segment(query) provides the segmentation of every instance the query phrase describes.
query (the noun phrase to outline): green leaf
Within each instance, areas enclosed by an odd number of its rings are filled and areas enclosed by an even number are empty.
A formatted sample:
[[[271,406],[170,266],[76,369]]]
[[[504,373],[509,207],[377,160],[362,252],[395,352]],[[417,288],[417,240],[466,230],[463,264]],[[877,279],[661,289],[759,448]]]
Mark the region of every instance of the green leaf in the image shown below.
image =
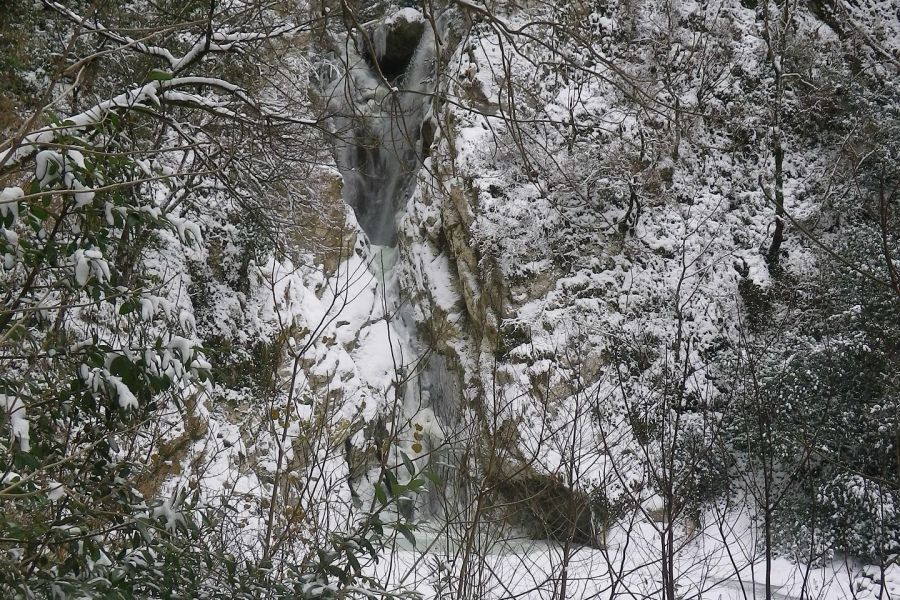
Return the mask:
[[[416,541],[412,531],[410,527],[405,524],[400,523],[396,527],[397,530],[404,535],[404,536],[410,543],[414,549],[416,546]]]
[[[387,488],[391,495],[395,497],[401,494],[404,488],[400,485],[398,480],[395,474],[390,470],[386,470],[384,474],[386,481]]]
[[[173,79],[174,75],[171,73],[157,69],[153,69],[148,77],[149,81],[167,81]]]
[[[34,203],[29,206],[30,213],[41,220],[45,220],[49,217],[49,213],[45,209],[39,205]]]
[[[40,462],[34,455],[29,452],[19,452],[15,454],[13,462],[16,467],[23,470],[28,469],[36,469],[40,466]]]
[[[122,120],[120,116],[114,112],[110,112],[104,117],[114,129],[119,129],[122,125]]]
[[[404,452],[400,452],[403,462],[408,471],[411,477],[415,475],[415,467],[408,455]]]
[[[120,355],[113,359],[112,363],[110,365],[110,371],[113,375],[124,378],[127,378],[135,372],[135,365],[124,356]]]
[[[380,483],[376,483],[375,486],[374,491],[376,499],[383,505],[387,505],[387,499],[386,494],[384,488]]]
[[[378,538],[382,538],[384,535],[384,531],[381,523],[377,521],[373,521],[370,525],[371,530]]]
[[[347,559],[348,563],[355,573],[359,573],[361,570],[361,566],[358,560],[352,551],[347,553]]]
[[[52,264],[56,264],[58,257],[58,252],[57,245],[52,241],[54,240],[49,240],[44,250],[44,255],[48,263]]]

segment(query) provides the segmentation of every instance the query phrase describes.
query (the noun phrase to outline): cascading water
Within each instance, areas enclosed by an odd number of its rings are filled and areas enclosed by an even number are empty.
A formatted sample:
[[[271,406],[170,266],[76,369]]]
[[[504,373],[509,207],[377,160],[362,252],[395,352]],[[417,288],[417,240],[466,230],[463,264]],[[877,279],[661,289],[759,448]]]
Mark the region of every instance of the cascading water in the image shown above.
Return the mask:
[[[403,9],[375,28],[372,35],[359,34],[355,40],[345,44],[345,74],[333,82],[329,89],[335,110],[333,119],[338,139],[338,166],[344,178],[344,199],[353,209],[361,226],[373,244],[383,246],[396,246],[396,216],[409,198],[416,171],[422,166],[422,130],[431,117],[437,38],[430,24],[415,9]],[[399,37],[409,50],[408,55],[389,46],[393,37]],[[409,36],[418,36],[418,44],[409,45]]]
[[[403,402],[401,417],[422,428],[410,447],[426,444],[425,455],[444,443],[442,428],[453,421],[457,394],[442,358],[429,352],[418,338],[411,306],[403,301],[394,266],[398,259],[397,238],[397,220],[415,188],[415,175],[421,167],[430,142],[436,66],[440,38],[447,25],[447,17],[428,22],[419,11],[407,8],[397,12],[364,34],[358,32],[335,44],[343,52],[332,72],[336,74],[326,89],[331,100],[332,121],[336,136],[337,163],[344,180],[343,199],[354,211],[361,227],[374,246],[373,274],[380,283],[384,313],[393,316],[384,320],[400,346],[397,380],[406,379],[401,395]],[[431,457],[431,467],[443,480],[451,479],[445,459],[435,452]],[[433,495],[424,512],[438,514],[438,497]]]

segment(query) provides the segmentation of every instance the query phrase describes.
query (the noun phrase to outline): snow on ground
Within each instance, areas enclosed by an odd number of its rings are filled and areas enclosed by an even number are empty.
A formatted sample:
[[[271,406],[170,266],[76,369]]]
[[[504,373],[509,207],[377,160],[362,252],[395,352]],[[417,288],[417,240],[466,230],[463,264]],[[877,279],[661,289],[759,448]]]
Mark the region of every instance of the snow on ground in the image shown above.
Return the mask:
[[[427,522],[416,532],[416,547],[400,535],[371,572],[398,588],[411,586],[426,598],[445,598],[456,587],[463,563],[467,565],[479,597],[486,599],[551,599],[559,597],[566,549],[558,543],[513,536],[480,537],[467,556],[458,531],[456,536],[429,530]],[[708,526],[687,536],[682,528],[675,539],[680,548],[675,560],[677,597],[687,599],[741,600],[766,598],[765,557],[756,549],[757,533],[745,515],[729,514],[727,519],[717,519],[707,512]],[[662,598],[658,523],[632,521],[609,530],[605,549],[572,545],[566,567],[566,599]],[[885,589],[881,596],[877,569],[839,558],[825,563],[810,565],[776,557],[771,563],[771,597],[777,600],[815,599],[827,600],[892,598],[900,592],[900,566],[892,565],[885,571]]]

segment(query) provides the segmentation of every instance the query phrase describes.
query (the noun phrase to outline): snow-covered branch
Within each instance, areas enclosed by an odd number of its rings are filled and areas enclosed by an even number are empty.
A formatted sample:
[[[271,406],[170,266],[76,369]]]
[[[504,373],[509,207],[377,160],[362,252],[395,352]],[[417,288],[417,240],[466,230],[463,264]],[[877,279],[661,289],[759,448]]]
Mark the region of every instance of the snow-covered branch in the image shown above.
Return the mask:
[[[204,54],[215,52],[230,52],[236,50],[236,44],[272,39],[300,30],[304,25],[285,25],[276,27],[269,31],[211,31],[203,35],[181,56],[175,55],[167,48],[146,43],[145,41],[124,35],[97,22],[88,19],[57,2],[50,0],[43,0],[46,6],[58,12],[88,31],[94,32],[143,54],[160,58],[166,61],[170,70],[175,74],[183,71],[200,60]],[[201,20],[182,24],[181,27],[205,22]],[[172,31],[171,27],[159,32]]]
[[[0,162],[0,171],[15,165],[30,156],[42,144],[50,143],[62,136],[71,135],[100,124],[111,112],[135,109],[142,107],[159,107],[166,101],[188,103],[198,108],[210,110],[225,118],[238,118],[237,113],[223,107],[221,103],[199,94],[187,94],[176,90],[192,86],[199,86],[230,94],[254,109],[262,119],[289,122],[293,124],[313,126],[319,125],[316,120],[289,117],[275,110],[270,110],[256,102],[239,86],[220,78],[208,77],[179,77],[166,80],[150,81],[98,104],[78,114],[67,118],[59,124],[44,128],[27,135],[18,145],[11,148]]]

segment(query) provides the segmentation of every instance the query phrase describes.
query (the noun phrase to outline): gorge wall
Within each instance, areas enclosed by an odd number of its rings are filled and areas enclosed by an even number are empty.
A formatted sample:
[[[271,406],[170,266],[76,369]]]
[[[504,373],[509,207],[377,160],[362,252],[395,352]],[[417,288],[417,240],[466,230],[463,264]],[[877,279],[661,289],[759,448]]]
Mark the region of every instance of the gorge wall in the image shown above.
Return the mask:
[[[857,13],[841,13],[842,29],[814,7],[799,7],[784,35],[783,57],[775,61],[764,35],[763,13],[737,0],[714,5],[619,2],[600,6],[457,7],[439,15],[457,28],[458,41],[445,40],[434,57],[407,42],[419,33],[409,9],[385,15],[381,24],[368,25],[347,53],[357,121],[342,121],[355,140],[339,149],[347,199],[373,243],[397,247],[396,294],[420,352],[434,355],[421,375],[443,427],[469,441],[458,468],[476,480],[465,483],[513,506],[529,497],[550,523],[548,504],[570,503],[569,535],[590,543],[590,529],[625,507],[659,506],[659,480],[646,466],[667,452],[661,442],[674,422],[700,457],[713,441],[716,424],[708,416],[739,387],[730,373],[745,351],[747,336],[765,316],[791,310],[779,293],[817,274],[822,258],[817,242],[834,236],[826,174],[841,164],[839,140],[826,114],[815,132],[803,126],[800,107],[815,100],[799,92],[773,105],[782,60],[793,60],[811,82],[849,76],[855,67],[838,57],[853,41],[847,32]],[[777,185],[796,224],[775,246],[773,197]],[[678,493],[693,498],[712,484],[698,480]],[[875,76],[877,86],[896,94],[896,80]],[[863,53],[895,52],[879,45]],[[425,18],[424,41],[434,25]]]

